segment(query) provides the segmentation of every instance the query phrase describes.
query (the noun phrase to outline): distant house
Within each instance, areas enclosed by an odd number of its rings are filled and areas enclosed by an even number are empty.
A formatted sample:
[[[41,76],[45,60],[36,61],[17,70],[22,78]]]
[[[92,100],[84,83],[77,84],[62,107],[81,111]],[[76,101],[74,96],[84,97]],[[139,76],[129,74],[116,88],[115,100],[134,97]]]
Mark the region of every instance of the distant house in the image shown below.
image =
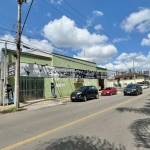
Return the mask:
[[[140,73],[132,73],[134,72],[130,73],[126,73],[118,72],[115,77],[115,81],[114,79],[113,82],[114,86],[123,87],[130,83],[146,83],[146,81],[148,77],[148,75]]]

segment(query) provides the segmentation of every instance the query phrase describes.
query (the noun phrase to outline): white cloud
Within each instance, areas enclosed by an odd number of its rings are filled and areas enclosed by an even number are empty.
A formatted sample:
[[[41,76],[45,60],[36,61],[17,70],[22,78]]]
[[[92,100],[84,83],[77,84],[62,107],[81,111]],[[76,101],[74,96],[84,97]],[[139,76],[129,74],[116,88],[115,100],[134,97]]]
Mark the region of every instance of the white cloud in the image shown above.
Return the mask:
[[[73,57],[82,58],[84,59],[84,57],[88,60],[93,61],[98,63],[102,62],[106,62],[112,58],[113,57],[117,55],[117,50],[115,46],[113,45],[94,45],[90,47],[86,47],[82,48],[82,51]]]
[[[132,53],[126,54],[128,53],[123,53],[119,56],[118,56],[116,60],[121,61],[130,60],[138,56],[138,54],[136,53]]]
[[[112,41],[115,43],[117,43],[123,41],[127,41],[131,38],[128,36],[125,38],[117,38]]]
[[[146,8],[139,8],[141,9],[137,12],[135,12],[129,15],[126,19],[122,21],[121,26],[126,32],[130,32],[136,29],[137,30],[140,32],[145,32],[150,30],[150,9]]]
[[[58,0],[58,2],[56,3],[60,4],[64,1],[62,0]]]
[[[50,43],[46,40],[31,39],[30,37],[30,39],[25,36],[23,36],[22,35],[21,40],[25,46],[27,43],[28,47],[38,49],[47,51],[52,52],[53,48],[51,44],[52,43]],[[8,34],[7,35],[1,36],[0,39],[8,40],[14,42],[15,40],[15,38]],[[8,49],[12,49],[15,50],[16,48],[15,42],[13,45],[10,45],[8,42],[7,47]],[[5,46],[4,45],[3,43],[0,43],[0,49]],[[22,47],[23,52],[24,51],[28,51],[26,49]]]
[[[113,40],[114,43],[118,43],[123,41],[127,41],[131,38],[128,36],[125,38],[117,38]]]
[[[55,19],[54,21],[50,21],[47,25],[44,26],[43,31],[43,36],[49,40],[55,45],[59,47],[66,47],[77,48],[81,48],[85,46],[91,46],[95,44],[105,43],[108,39],[105,35],[101,35],[93,33],[92,35],[87,29],[82,29],[77,27],[74,21],[70,19],[65,16],[61,16],[63,17],[59,19]]]
[[[149,67],[150,69],[150,53],[149,51],[148,55],[144,55],[140,52],[141,53],[132,53],[126,54],[128,53],[123,53],[119,56],[118,56],[116,60],[111,63],[108,63],[104,65],[100,65],[100,66],[108,69],[108,70],[121,71],[129,71],[129,69],[133,70],[133,60],[136,59],[137,59],[134,64],[135,65],[135,69],[136,71],[141,70],[148,70]]]
[[[85,26],[86,28],[92,26],[93,23],[95,18],[98,16],[103,16],[103,13],[100,11],[93,11],[93,16],[91,18],[87,19],[86,23],[87,21],[87,25]]]
[[[12,49],[16,49],[15,40],[16,39],[9,34],[7,34],[3,36],[0,36],[0,39],[6,40],[11,42],[13,43],[7,44],[7,48],[10,49],[8,48]],[[5,43],[0,43],[0,50],[5,47],[4,44]]]
[[[56,46],[62,48],[69,48],[70,52],[72,50],[76,50],[81,51],[75,55],[74,56],[74,57],[91,60],[91,61],[100,62],[105,62],[109,60],[117,54],[117,50],[115,46],[107,43],[108,38],[104,35],[97,34],[95,33],[91,33],[86,29],[85,28],[83,29],[77,27],[74,21],[70,19],[65,16],[61,16],[63,17],[59,19],[55,19],[54,21],[50,21],[47,25],[44,26],[42,35],[49,40]],[[85,58],[84,57],[85,54]]]
[[[147,40],[146,38],[144,38],[142,40],[141,45],[144,46],[150,46],[150,34],[149,32]]]
[[[93,11],[93,14],[99,16],[103,16],[103,12],[99,11]]]
[[[95,26],[94,29],[97,30],[101,30],[102,28],[103,27],[99,24]]]
[[[47,40],[43,39],[44,40],[32,39],[30,37],[30,39],[25,36],[22,36],[22,42],[23,42],[32,46],[36,48],[37,49],[48,51],[48,52],[52,52],[53,50],[53,46],[52,48],[51,42],[50,44]]]
[[[50,17],[52,15],[49,13],[47,13],[46,16]]]
[[[64,1],[62,0],[50,0],[51,3],[56,3],[62,5],[60,4]]]

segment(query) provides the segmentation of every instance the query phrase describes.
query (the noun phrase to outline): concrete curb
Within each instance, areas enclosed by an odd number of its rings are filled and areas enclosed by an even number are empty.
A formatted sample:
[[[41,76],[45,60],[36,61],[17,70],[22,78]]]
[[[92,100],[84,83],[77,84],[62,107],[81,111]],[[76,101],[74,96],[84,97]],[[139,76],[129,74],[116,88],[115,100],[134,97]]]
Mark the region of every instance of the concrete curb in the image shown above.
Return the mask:
[[[36,109],[37,106],[37,110],[39,108],[53,106],[62,104],[61,105],[67,104],[65,103],[70,102],[70,97],[59,97],[57,98],[43,99],[30,101],[22,102],[20,102],[20,108],[26,108],[27,110],[31,110],[31,108]],[[12,105],[2,106],[0,106],[0,112],[2,115],[2,111],[6,110],[10,108],[15,107],[13,103]]]

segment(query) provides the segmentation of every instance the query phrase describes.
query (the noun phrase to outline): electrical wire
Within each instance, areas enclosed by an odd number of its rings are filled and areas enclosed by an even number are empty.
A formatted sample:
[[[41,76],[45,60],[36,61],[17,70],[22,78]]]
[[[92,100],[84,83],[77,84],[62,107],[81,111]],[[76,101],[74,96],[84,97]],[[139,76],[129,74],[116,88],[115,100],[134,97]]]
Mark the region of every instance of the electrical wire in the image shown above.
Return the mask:
[[[86,17],[78,11],[72,6],[70,4],[63,0],[66,4],[74,10],[84,18],[86,19]],[[126,50],[130,50],[128,49],[123,45],[119,43],[114,44],[114,43],[112,44],[120,46]],[[111,39],[113,40],[114,38],[109,35],[109,34],[102,30],[101,32],[102,32],[106,35]],[[77,16],[76,18],[82,22],[83,23],[83,21],[81,21]],[[59,6],[65,9],[66,10],[65,8],[60,5]],[[71,14],[73,14],[71,12],[67,11],[68,12]],[[90,26],[89,28],[93,30]],[[49,5],[51,6],[50,3]],[[44,1],[45,0],[43,0],[43,1]]]
[[[29,14],[34,0],[32,0],[27,14],[22,28],[21,33],[22,35],[23,30],[27,20]]]

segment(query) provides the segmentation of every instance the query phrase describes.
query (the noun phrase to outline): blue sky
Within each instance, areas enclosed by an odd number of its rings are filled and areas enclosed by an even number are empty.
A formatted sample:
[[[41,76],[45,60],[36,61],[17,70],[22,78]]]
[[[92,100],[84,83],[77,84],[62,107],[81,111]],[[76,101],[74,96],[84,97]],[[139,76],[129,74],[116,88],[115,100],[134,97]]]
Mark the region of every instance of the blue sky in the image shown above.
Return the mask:
[[[23,31],[22,40],[23,44],[35,49],[45,50],[43,51],[53,52],[73,57],[96,62],[98,66],[101,66],[111,70],[117,70],[126,71],[133,67],[133,60],[136,59],[135,64],[136,70],[146,70],[150,69],[150,0],[77,0],[34,0],[33,4]],[[0,39],[3,39],[14,42],[16,35],[15,30],[16,32],[17,14],[17,4],[16,0],[1,0],[0,13]],[[27,3],[22,4],[22,25],[24,21],[32,0],[27,0]],[[15,45],[8,45],[8,48],[15,49]],[[0,42],[0,48],[2,48],[4,44]],[[28,50],[23,48],[23,52]]]

